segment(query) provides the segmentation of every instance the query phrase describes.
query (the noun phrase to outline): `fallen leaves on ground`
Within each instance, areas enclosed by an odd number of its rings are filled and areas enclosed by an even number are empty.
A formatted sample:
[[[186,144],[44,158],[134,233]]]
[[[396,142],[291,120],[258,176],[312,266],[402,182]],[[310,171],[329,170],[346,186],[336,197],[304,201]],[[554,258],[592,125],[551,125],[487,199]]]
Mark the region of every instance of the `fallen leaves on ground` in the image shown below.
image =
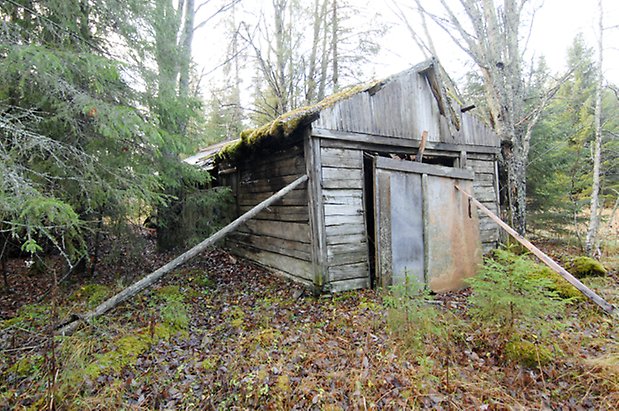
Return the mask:
[[[49,316],[33,313],[31,326],[5,325],[0,343],[4,358],[1,363],[0,403],[7,409],[21,407],[46,408],[52,403],[59,409],[313,409],[336,410],[359,409],[610,409],[619,404],[617,366],[616,324],[586,305],[566,315],[568,326],[553,337],[553,349],[560,354],[549,365],[529,368],[506,361],[499,345],[488,330],[467,327],[467,290],[435,297],[435,309],[453,313],[464,325],[443,339],[422,336],[422,349],[409,347],[387,324],[388,312],[381,293],[369,289],[315,298],[290,282],[220,250],[211,251],[170,275],[152,290],[140,295],[71,337],[49,339]],[[179,286],[189,318],[189,326],[157,337],[164,304],[159,296],[165,286]],[[122,341],[134,341],[141,341],[140,349],[111,358],[109,352],[121,351]],[[58,306],[58,317],[85,308],[76,303]]]

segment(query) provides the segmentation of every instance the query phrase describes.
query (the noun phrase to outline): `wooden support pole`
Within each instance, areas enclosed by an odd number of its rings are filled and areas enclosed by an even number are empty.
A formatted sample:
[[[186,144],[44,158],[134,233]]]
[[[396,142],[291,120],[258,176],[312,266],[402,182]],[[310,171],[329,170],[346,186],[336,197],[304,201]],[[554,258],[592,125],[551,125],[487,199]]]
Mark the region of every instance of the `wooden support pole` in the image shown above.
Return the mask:
[[[421,140],[417,154],[415,160],[418,162],[422,162],[422,160],[426,145],[428,136],[428,131],[424,130],[422,133]]]
[[[582,293],[609,314],[617,316],[617,312],[616,308],[586,286],[567,271],[551,258],[527,240],[487,208],[471,195],[463,190],[457,184],[455,187],[472,201],[479,209],[535,255],[544,263],[553,270],[559,274]]]
[[[78,326],[81,320],[87,322],[93,318],[102,315],[116,306],[120,303],[137,294],[153,284],[163,276],[196,256],[223,238],[229,233],[235,230],[239,226],[255,216],[263,210],[308,180],[308,176],[304,175],[294,181],[254,207],[219,231],[184,253],[135,283],[128,287],[102,303],[93,310],[88,312],[62,327],[58,332],[60,335],[67,335],[72,333]]]

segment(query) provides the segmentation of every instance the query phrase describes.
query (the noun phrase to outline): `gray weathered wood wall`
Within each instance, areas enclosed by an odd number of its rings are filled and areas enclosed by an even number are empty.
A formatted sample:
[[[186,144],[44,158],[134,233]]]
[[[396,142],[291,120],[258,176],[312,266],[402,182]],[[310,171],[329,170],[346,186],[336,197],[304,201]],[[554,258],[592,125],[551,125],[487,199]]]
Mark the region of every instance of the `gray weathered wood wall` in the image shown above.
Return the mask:
[[[303,184],[300,188],[293,191],[275,204],[259,214],[230,235],[225,244],[234,253],[250,259],[275,270],[281,274],[308,285],[312,284],[314,280],[310,234],[307,184]],[[305,156],[302,143],[289,148],[241,162],[236,165],[237,172],[225,176],[225,184],[233,188],[237,199],[238,213],[242,214],[283,187],[306,173]]]
[[[495,155],[482,153],[468,153],[464,166],[474,171],[475,177],[473,184],[473,193],[470,193],[495,214],[499,215],[498,182],[498,178],[495,157]],[[485,252],[497,247],[499,238],[499,227],[488,216],[481,214],[479,217],[480,237],[482,242],[482,250]]]
[[[364,195],[363,152],[359,150],[336,148],[330,147],[322,140],[320,150],[322,200],[323,204],[327,254],[327,262],[325,268],[331,291],[339,291],[370,287],[369,260],[366,224],[364,210]]]
[[[432,143],[458,144],[497,147],[499,142],[496,135],[467,113],[460,113],[459,108],[442,116],[441,112],[449,111],[444,107],[440,108],[426,75],[411,69],[390,78],[380,88],[356,94],[321,111],[320,116],[313,124],[313,128],[322,128],[330,130],[384,136],[401,139],[419,140],[423,130],[428,131],[428,141]],[[452,116],[458,116],[457,122],[452,121]]]

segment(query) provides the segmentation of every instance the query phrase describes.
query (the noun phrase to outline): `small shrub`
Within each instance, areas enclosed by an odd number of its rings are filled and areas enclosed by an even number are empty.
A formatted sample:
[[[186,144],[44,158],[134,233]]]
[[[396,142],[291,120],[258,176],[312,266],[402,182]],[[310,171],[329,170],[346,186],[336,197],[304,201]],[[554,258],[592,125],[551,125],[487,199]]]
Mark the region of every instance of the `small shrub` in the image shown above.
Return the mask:
[[[434,338],[443,339],[447,338],[449,333],[447,321],[443,314],[428,302],[430,298],[429,291],[423,289],[423,285],[410,283],[408,280],[406,284],[391,287],[390,292],[383,299],[383,303],[387,308],[387,324],[391,332],[399,338],[410,348],[417,352],[421,352],[427,342]]]
[[[559,313],[565,304],[552,289],[553,285],[552,281],[546,278],[532,278],[531,273],[536,271],[536,265],[526,256],[518,256],[514,257],[503,255],[508,251],[498,250],[499,260],[486,259],[480,272],[474,277],[466,280],[474,290],[468,301],[472,304],[469,311],[473,317],[493,325],[505,336],[512,334],[517,324],[525,329],[537,328],[539,332],[543,330],[549,325],[548,318]]]
[[[185,331],[189,326],[190,318],[185,304],[184,303],[184,296],[181,292],[179,286],[173,285],[162,287],[155,291],[157,298],[162,301],[162,305],[160,308],[160,312],[161,318],[164,324],[169,326],[173,331]]]
[[[584,256],[580,256],[582,257],[577,257],[572,260],[569,267],[569,270],[571,274],[578,278],[607,276],[607,271],[600,262],[594,259]]]

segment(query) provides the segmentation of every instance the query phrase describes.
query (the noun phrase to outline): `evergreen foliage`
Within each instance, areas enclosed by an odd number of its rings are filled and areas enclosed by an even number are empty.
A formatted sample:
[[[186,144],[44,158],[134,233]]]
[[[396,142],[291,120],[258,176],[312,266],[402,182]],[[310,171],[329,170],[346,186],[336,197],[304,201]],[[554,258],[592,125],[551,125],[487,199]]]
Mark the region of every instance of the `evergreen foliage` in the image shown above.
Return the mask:
[[[494,259],[486,259],[480,272],[474,277],[466,281],[471,285],[473,293],[469,299],[472,305],[470,312],[473,317],[493,326],[506,337],[515,334],[538,333],[548,328],[549,320],[561,310],[565,303],[553,289],[553,284],[550,279],[530,275],[536,271],[536,265],[526,256],[517,256],[507,251],[501,250],[495,250]]]
[[[587,46],[581,35],[578,34],[569,50],[567,63],[571,76],[560,88],[534,131],[531,142],[528,172],[528,194],[530,214],[530,227],[535,230],[543,230],[563,236],[575,236],[581,237],[587,217],[584,213],[588,206],[592,183],[591,146],[594,135],[593,120],[596,66],[593,60],[593,49]],[[602,192],[607,202],[612,204],[616,194],[619,172],[617,133],[619,129],[617,118],[619,114],[619,100],[608,89],[603,95],[603,112],[604,136],[602,156],[603,183]]]
[[[91,8],[80,8],[81,2],[50,1],[28,2],[31,7],[20,7],[11,2],[0,7],[0,15],[5,23],[0,40],[0,177],[0,205],[1,229],[24,244],[29,252],[41,251],[41,245],[34,245],[45,239],[71,260],[84,253],[88,232],[95,227],[95,215],[119,220],[128,215],[133,205],[143,203],[155,204],[162,201],[159,179],[153,172],[161,134],[135,106],[135,95],[124,81],[122,64],[101,51],[93,33],[105,34],[107,27],[96,25],[109,21],[102,4],[97,3]]]

